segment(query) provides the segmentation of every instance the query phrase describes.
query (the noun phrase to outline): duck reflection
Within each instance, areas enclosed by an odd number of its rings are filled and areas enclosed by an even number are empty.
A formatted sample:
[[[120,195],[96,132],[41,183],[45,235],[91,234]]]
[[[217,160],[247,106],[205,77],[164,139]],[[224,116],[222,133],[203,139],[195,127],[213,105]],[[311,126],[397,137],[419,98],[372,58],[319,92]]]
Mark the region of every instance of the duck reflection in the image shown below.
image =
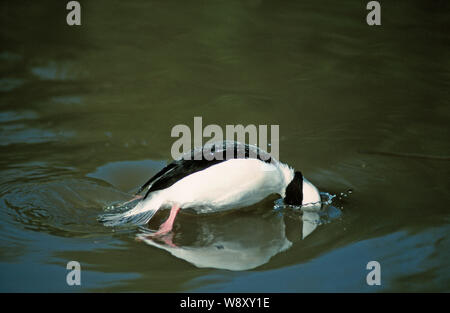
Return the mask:
[[[252,269],[267,263],[271,258],[279,253],[288,249],[292,246],[292,241],[287,238],[286,219],[295,219],[296,223],[288,223],[298,225],[297,229],[288,231],[296,234],[292,236],[293,240],[307,237],[318,225],[319,216],[317,212],[309,211],[304,211],[302,217],[298,214],[285,214],[272,210],[264,214],[260,212],[237,212],[203,218],[197,215],[194,222],[189,223],[185,221],[179,223],[185,227],[179,231],[173,232],[163,237],[154,237],[149,230],[144,229],[136,238],[150,245],[164,250],[176,257],[184,260],[200,268],[212,268],[239,271]],[[303,226],[300,232],[301,225],[297,222],[299,219],[303,221]],[[187,220],[188,216],[186,214],[182,217]]]

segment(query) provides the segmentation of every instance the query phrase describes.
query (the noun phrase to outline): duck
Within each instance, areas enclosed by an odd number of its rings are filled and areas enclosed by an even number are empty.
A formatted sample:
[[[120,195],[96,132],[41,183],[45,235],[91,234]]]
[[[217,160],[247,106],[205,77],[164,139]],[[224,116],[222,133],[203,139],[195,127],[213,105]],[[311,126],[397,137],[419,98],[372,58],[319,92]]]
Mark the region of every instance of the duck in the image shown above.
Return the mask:
[[[285,205],[316,210],[320,209],[321,201],[319,190],[297,170],[290,166],[277,160],[264,150],[256,146],[235,141],[225,141],[217,143],[212,143],[196,148],[170,163],[144,183],[136,193],[134,198],[126,202],[137,201],[136,205],[125,212],[113,213],[107,213],[100,216],[100,221],[106,226],[118,226],[126,224],[143,225],[148,223],[160,208],[170,208],[169,216],[152,236],[164,236],[172,231],[175,219],[180,210],[192,209],[197,213],[215,213],[250,206],[259,202],[271,195],[278,194]]]

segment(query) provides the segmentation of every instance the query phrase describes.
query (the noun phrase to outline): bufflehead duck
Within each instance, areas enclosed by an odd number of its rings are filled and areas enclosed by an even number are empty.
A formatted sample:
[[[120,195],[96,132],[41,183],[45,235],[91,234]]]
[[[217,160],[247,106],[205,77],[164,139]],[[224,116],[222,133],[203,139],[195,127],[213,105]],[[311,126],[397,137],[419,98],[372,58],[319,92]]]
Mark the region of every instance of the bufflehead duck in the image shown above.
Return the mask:
[[[320,208],[321,200],[318,189],[304,177],[300,171],[296,171],[289,166],[271,157],[269,153],[257,147],[237,142],[224,141],[224,142],[211,144],[194,150],[169,164],[145,183],[137,193],[135,199],[141,198],[135,207],[128,211],[115,214],[103,214],[99,220],[107,226],[115,226],[128,223],[139,225],[146,224],[161,207],[171,207],[170,215],[154,235],[163,235],[169,233],[172,229],[175,218],[180,209],[193,209],[199,213],[216,212],[248,206],[257,203],[272,194],[280,194],[285,204],[306,207],[313,210]],[[144,196],[139,196],[145,192]]]

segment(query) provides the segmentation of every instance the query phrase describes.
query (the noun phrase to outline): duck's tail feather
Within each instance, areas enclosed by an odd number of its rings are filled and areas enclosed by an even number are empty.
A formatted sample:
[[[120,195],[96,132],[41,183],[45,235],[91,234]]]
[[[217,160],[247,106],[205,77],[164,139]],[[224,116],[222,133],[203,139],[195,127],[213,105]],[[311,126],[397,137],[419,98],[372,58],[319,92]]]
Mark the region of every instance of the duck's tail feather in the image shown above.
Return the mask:
[[[137,205],[132,209],[128,211],[119,213],[107,213],[103,214],[99,217],[99,221],[106,226],[117,226],[127,224],[142,225],[148,223],[162,205],[164,200],[161,193],[156,193],[150,198],[148,198],[137,203]]]

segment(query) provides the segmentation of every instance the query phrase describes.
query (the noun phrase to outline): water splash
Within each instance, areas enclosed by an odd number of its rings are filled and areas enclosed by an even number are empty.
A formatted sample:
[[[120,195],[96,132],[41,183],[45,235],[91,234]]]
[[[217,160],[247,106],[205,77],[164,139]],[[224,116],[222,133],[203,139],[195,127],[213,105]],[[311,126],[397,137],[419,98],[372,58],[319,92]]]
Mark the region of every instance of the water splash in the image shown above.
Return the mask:
[[[120,201],[115,202],[109,205],[104,207],[103,211],[109,213],[122,213],[129,210],[133,209],[142,199],[140,198],[136,198],[126,202]]]
[[[335,194],[324,192],[320,192],[321,201],[317,203],[312,203],[300,206],[286,205],[283,201],[283,199],[276,200],[274,204],[274,210],[280,212],[280,213],[286,209],[291,209],[291,212],[301,212],[304,223],[303,227],[307,227],[307,230],[304,230],[303,237],[304,238],[317,228],[317,226],[330,223],[335,220],[341,217],[343,208],[342,202],[346,200],[354,192],[350,189],[346,191]],[[287,213],[287,210],[282,213]]]
[[[321,201],[319,202],[314,203],[310,203],[303,205],[298,206],[294,205],[289,205],[285,204],[282,198],[278,199],[274,202],[274,209],[277,210],[281,210],[287,208],[291,208],[297,210],[302,210],[309,209],[313,207],[322,207],[328,205],[329,205],[334,201],[332,200],[338,196],[336,195],[325,192],[320,192]]]

